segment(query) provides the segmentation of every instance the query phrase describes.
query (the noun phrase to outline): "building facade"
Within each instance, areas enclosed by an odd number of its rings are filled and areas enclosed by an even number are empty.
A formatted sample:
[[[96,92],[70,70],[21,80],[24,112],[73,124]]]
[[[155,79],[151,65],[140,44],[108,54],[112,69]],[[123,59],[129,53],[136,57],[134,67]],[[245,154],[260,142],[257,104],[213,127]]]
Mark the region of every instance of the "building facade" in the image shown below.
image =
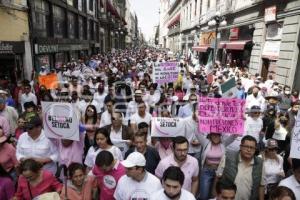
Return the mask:
[[[49,69],[51,68],[58,68],[67,62],[102,52],[106,52],[115,49],[125,49],[125,39],[127,32],[125,16],[127,7],[125,0],[33,0],[29,1],[23,0],[6,0],[0,2],[0,65],[2,68],[0,75],[2,79],[8,79],[13,81],[25,79],[31,80],[34,71],[39,72],[42,65]]]
[[[300,81],[296,81],[296,77],[300,77],[299,35],[300,5],[300,1],[294,0],[287,1],[281,0],[272,0],[268,1],[258,0],[185,0],[181,1],[175,1],[166,9],[169,11],[160,17],[160,27],[164,27],[164,24],[169,24],[174,22],[174,11],[180,15],[179,22],[177,17],[177,24],[180,24],[179,28],[175,26],[167,26],[168,32],[167,43],[174,45],[169,47],[174,52],[178,52],[185,54],[190,50],[199,55],[199,60],[201,64],[206,64],[209,54],[214,51],[215,45],[215,41],[217,40],[216,60],[223,64],[237,65],[248,67],[252,74],[259,73],[265,80],[270,73],[277,82],[283,85],[288,85],[295,88],[300,89]],[[218,27],[218,34],[216,34],[216,26],[209,26],[209,22],[213,19],[216,14],[225,19],[227,25]],[[161,0],[161,7],[168,4],[168,2]],[[164,47],[168,46],[160,39],[160,45]],[[181,44],[179,48],[177,44],[178,40]],[[159,38],[164,37],[162,32]],[[177,35],[181,36],[177,39],[175,39]]]

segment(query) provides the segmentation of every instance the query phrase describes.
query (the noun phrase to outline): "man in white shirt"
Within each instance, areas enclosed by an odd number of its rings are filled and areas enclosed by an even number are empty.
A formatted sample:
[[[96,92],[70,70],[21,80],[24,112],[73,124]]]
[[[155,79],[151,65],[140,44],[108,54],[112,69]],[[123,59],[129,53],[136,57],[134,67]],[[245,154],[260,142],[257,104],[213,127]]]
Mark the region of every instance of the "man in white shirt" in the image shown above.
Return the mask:
[[[184,180],[184,174],[179,167],[173,166],[171,166],[164,171],[162,179],[163,189],[160,190],[152,194],[150,200],[195,200],[195,198],[193,194],[186,190],[182,188],[182,187]]]
[[[101,128],[105,126],[110,125],[112,124],[111,117],[113,116],[111,116],[114,109],[114,107],[115,101],[109,96],[107,96],[104,101],[106,107],[106,111],[104,111],[101,115],[100,123],[99,127]]]
[[[143,102],[139,102],[137,108],[138,106],[138,111],[133,115],[131,116],[130,121],[130,126],[135,133],[138,129],[138,123],[139,125],[142,121],[143,122],[147,123],[150,128],[150,125],[152,117],[150,113],[146,111],[146,104],[142,101]]]
[[[132,199],[150,199],[150,196],[155,192],[161,189],[162,187],[159,179],[150,173],[145,170],[146,161],[144,155],[138,152],[133,152],[128,156],[126,160],[122,161],[121,163],[126,169],[126,175],[122,176],[119,180],[113,197],[117,200]]]
[[[279,183],[279,186],[283,186],[287,187],[293,191],[296,197],[296,200],[300,200],[300,159],[292,158],[292,163],[293,175],[283,180]]]
[[[266,100],[264,98],[260,93],[260,88],[256,86],[252,88],[252,94],[247,96],[246,101],[246,105],[245,105],[247,110],[249,110],[253,105],[258,106],[262,108],[263,107]]]
[[[193,109],[197,108],[194,106],[197,102],[197,96],[194,94],[190,94],[189,99],[189,103],[179,108],[178,115],[178,117],[182,118],[186,118],[187,117],[192,116],[192,115],[194,111]]]
[[[45,169],[53,173],[56,173],[56,163],[58,159],[58,153],[56,148],[52,142],[46,137],[42,128],[42,122],[38,115],[35,115],[27,118],[26,121],[26,126],[27,132],[23,133],[20,137],[17,144],[16,152],[16,156],[18,161],[22,161],[27,158],[32,158],[43,165],[43,169]]]
[[[31,92],[31,85],[29,84],[25,84],[24,87],[24,92],[21,96],[21,101],[20,101],[22,108],[22,112],[26,111],[25,110],[24,105],[24,103],[32,101],[36,106],[37,104],[37,99],[36,95]]]

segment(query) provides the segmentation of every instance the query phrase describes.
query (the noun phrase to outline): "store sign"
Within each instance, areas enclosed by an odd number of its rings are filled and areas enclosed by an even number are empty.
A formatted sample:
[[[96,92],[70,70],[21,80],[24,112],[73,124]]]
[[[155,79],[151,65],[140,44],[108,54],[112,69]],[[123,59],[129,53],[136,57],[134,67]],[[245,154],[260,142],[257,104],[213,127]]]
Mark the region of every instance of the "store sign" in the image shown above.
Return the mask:
[[[58,45],[40,45],[36,44],[35,47],[35,52],[36,54],[51,53],[58,52]]]
[[[25,49],[24,46],[24,42],[20,42],[6,41],[0,41],[0,54],[13,54],[24,53]]]
[[[216,33],[214,32],[209,32],[205,33],[202,33],[200,39],[200,45],[211,45],[213,41],[214,41],[216,37]]]
[[[229,40],[238,40],[239,38],[239,28],[237,27],[233,28],[231,28],[230,31]]]
[[[265,22],[269,22],[277,20],[276,19],[276,6],[270,6],[272,7],[265,8],[265,14],[264,18]]]
[[[266,58],[272,60],[278,60],[280,49],[280,47],[281,41],[266,41],[264,45],[262,56],[264,58]]]

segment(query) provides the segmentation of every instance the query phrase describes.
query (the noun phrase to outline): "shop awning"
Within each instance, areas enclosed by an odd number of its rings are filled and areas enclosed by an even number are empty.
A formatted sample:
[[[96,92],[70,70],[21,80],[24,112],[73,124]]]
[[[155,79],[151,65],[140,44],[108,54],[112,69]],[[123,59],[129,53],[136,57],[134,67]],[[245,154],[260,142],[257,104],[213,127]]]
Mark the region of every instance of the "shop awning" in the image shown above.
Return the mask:
[[[171,20],[167,27],[169,28],[170,27],[174,25],[180,21],[180,14],[179,14]]]
[[[239,40],[235,41],[224,41],[220,42],[219,46],[219,48],[222,44],[223,48],[234,50],[242,50],[244,49],[246,44],[252,43],[252,41],[250,40]]]
[[[278,60],[279,56],[280,48],[281,41],[266,41],[264,45],[264,46],[262,54],[262,58],[266,58],[270,60]]]
[[[199,46],[195,46],[191,48],[194,50],[200,52],[207,52],[208,48],[210,48],[210,46],[208,45],[203,45]]]

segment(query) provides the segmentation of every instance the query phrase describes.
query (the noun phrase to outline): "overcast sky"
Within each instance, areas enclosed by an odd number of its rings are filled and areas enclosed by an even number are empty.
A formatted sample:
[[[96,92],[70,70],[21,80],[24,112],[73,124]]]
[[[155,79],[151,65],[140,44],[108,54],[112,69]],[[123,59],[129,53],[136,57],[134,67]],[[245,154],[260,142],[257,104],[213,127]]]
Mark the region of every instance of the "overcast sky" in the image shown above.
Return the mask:
[[[144,34],[147,41],[153,34],[153,30],[154,26],[157,26],[159,22],[159,4],[160,0],[129,0],[133,11],[135,11],[136,14],[138,18],[138,22],[139,26]]]

